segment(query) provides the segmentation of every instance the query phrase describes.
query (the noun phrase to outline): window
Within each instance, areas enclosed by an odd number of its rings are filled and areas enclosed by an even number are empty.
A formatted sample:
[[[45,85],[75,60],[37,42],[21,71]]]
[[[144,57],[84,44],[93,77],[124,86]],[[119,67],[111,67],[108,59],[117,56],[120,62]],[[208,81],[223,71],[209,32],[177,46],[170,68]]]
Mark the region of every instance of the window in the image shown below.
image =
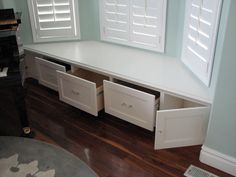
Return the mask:
[[[28,4],[31,22],[33,36],[34,42],[60,41],[61,40],[74,40],[80,38],[79,21],[78,6],[78,0],[28,0]]]
[[[164,52],[165,38],[166,9],[167,4],[167,0],[100,0],[100,21],[101,39],[105,41],[113,42],[136,47],[151,50],[160,52]]]
[[[209,86],[211,77],[213,62],[215,51],[216,40],[217,36],[219,20],[221,8],[221,0],[187,0],[186,3],[184,35],[182,51],[182,60],[185,64],[205,85]]]

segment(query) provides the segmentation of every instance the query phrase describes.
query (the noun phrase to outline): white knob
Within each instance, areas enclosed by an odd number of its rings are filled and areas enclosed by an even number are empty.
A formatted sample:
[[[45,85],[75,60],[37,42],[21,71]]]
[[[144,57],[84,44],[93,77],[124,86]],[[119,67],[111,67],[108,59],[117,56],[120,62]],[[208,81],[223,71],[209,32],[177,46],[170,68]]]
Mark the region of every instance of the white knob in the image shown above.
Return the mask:
[[[120,105],[122,106],[126,106],[128,105],[124,102]]]
[[[128,108],[133,108],[133,105],[129,105]]]
[[[80,93],[78,91],[72,90],[72,93],[75,95],[80,95]]]

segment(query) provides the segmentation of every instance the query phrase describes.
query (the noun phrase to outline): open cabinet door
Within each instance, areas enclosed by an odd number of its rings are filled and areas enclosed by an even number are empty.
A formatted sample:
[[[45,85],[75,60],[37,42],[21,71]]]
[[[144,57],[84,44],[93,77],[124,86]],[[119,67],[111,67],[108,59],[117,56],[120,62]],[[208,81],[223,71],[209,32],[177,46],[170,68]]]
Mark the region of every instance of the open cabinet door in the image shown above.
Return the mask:
[[[193,108],[185,108],[165,110],[157,111],[156,120],[156,124],[155,145],[155,149],[160,149],[178,147],[195,145],[202,144],[204,140],[207,128],[207,124],[209,115],[209,107],[195,107]]]

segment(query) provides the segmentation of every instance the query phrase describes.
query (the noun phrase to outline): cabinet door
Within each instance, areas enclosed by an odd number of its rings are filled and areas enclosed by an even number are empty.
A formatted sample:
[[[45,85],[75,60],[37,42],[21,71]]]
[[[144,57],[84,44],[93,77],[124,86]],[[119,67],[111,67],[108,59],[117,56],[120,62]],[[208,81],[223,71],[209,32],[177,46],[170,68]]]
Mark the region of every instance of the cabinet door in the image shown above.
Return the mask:
[[[65,66],[54,63],[37,57],[35,57],[36,67],[37,65],[38,75],[39,83],[52,89],[57,91],[58,89],[57,79],[56,70],[65,72],[66,71]]]
[[[115,116],[119,118],[149,130],[153,131],[155,115],[155,96],[138,90],[134,89],[118,84],[107,81],[104,81],[104,90],[105,108],[105,112],[106,112]]]
[[[156,120],[156,124],[155,145],[155,149],[160,149],[176,147],[188,146],[202,144],[204,140],[206,134],[208,118],[209,114],[209,107],[195,107],[193,108],[187,108],[177,109],[165,110],[157,111]]]

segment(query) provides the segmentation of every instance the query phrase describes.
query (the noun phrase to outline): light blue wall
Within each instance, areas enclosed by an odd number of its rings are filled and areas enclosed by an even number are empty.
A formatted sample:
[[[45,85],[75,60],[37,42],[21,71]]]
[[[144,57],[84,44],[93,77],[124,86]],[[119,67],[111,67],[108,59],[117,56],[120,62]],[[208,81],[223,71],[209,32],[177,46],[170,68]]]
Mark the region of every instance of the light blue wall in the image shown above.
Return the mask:
[[[99,19],[99,0],[78,0],[79,6],[80,20],[81,38],[83,40],[99,40],[100,36]]]
[[[184,5],[184,1],[168,0],[168,6],[166,36],[166,51],[165,55],[174,56],[178,56],[180,50],[182,38],[183,21],[182,17],[184,13],[183,7]],[[79,4],[80,21],[81,31],[81,40],[100,40],[99,19],[99,0],[78,0]],[[4,8],[13,8],[18,11],[23,11],[22,24],[22,34],[23,42],[26,44],[32,43],[32,35],[28,10],[27,4],[27,0],[2,0]]]
[[[15,2],[10,0],[11,1],[4,0],[0,0],[0,2],[4,8],[13,8],[17,7],[15,6]]]
[[[228,20],[226,26],[226,31],[224,40],[222,46],[222,52],[220,65],[218,77],[216,87],[215,97],[212,109],[212,113],[210,121],[209,126],[207,137],[205,143],[206,146],[222,153],[236,158],[236,76],[236,50],[235,46],[236,42],[236,19],[235,21],[236,13],[236,0],[231,0],[231,5],[229,0],[227,0],[229,11]]]
[[[221,17],[220,22],[218,35],[217,40],[216,50],[215,55],[214,63],[212,75],[210,89],[211,98],[214,98],[216,85],[217,80],[219,71],[220,63],[220,62],[222,58],[224,44],[226,29],[227,28],[228,14],[231,0],[225,0],[223,1]]]
[[[166,31],[166,46],[165,51],[166,55],[177,57],[175,56],[179,56],[179,51],[180,47],[182,44],[182,36],[183,28],[184,18],[182,18],[184,14],[184,4],[185,4],[183,0],[168,0],[167,16]]]

